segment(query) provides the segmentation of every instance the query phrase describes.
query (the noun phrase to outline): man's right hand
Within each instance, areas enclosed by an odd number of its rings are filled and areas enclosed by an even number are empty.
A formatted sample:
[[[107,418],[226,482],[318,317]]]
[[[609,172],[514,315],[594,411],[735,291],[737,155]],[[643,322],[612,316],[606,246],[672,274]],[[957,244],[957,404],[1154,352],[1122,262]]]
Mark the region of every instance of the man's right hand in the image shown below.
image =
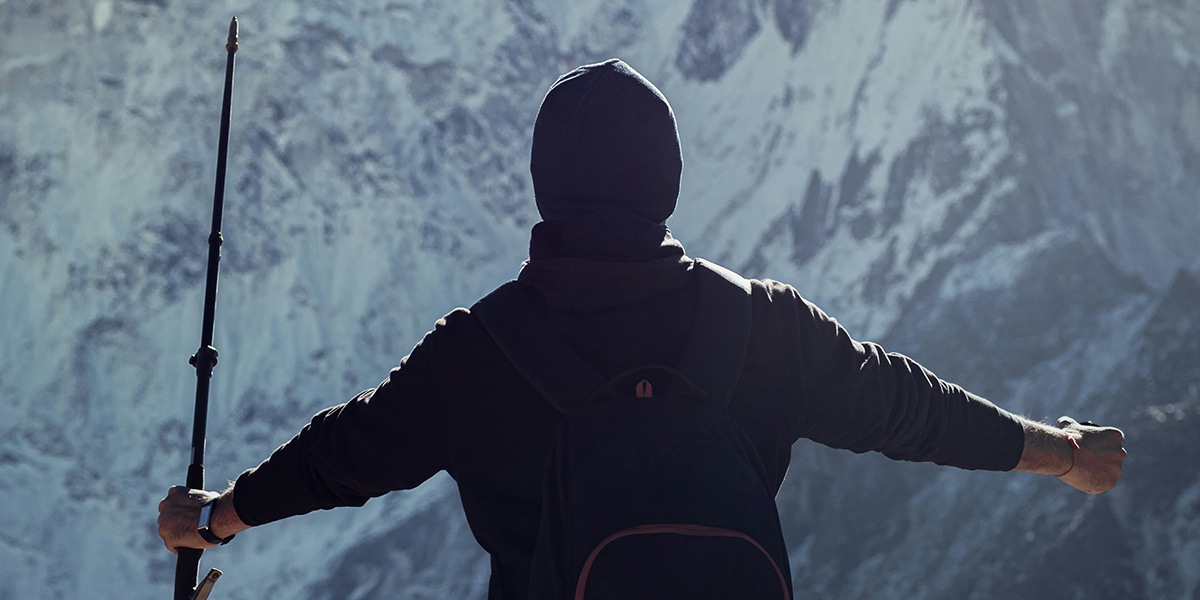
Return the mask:
[[[178,548],[206,549],[216,546],[203,538],[197,530],[201,507],[211,499],[218,499],[210,524],[213,534],[219,537],[226,538],[249,528],[238,516],[234,507],[232,488],[223,494],[207,491],[190,489],[180,486],[170,487],[167,496],[159,503],[158,532],[166,547],[173,553],[177,553]]]
[[[166,547],[173,553],[177,553],[178,548],[189,548],[206,549],[215,545],[204,540],[198,532],[198,523],[201,507],[209,500],[219,497],[218,493],[199,490],[193,490],[180,486],[170,487],[167,496],[159,503],[158,532]]]

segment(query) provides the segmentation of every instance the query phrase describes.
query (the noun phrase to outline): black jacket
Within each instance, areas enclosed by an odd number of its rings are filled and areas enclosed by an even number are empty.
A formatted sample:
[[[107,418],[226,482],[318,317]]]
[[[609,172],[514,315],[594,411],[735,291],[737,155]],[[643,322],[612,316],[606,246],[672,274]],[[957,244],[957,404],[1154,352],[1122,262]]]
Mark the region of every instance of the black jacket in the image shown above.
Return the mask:
[[[246,524],[257,525],[318,509],[359,505],[388,491],[414,488],[443,469],[456,479],[466,515],[476,537],[492,557],[491,598],[524,598],[539,519],[542,468],[559,415],[515,370],[475,317],[459,308],[438,321],[435,326],[379,387],[317,414],[307,426],[258,467],[240,475],[235,488],[235,509]],[[909,358],[852,339],[841,326],[785,283],[752,280],[752,340],[730,412],[754,443],[766,467],[772,488],[777,492],[788,467],[792,443],[801,438],[857,452],[878,451],[894,459],[928,461],[970,469],[1009,470],[1017,464],[1023,448],[1023,429],[1012,415],[953,384],[941,380]],[[565,340],[607,377],[644,364],[675,364],[694,326],[696,291],[687,256],[663,228],[609,214],[576,222],[544,222],[535,227],[531,255],[518,280],[537,289],[551,311],[551,320]]]

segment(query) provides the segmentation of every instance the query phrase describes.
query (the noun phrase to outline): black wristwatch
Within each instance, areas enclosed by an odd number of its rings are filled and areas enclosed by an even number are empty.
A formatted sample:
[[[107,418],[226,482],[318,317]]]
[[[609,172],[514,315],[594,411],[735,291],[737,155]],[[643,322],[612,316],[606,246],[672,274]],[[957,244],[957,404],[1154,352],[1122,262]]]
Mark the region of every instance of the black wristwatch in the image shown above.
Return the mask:
[[[226,538],[219,538],[213,532],[210,524],[215,508],[217,497],[205,503],[201,508],[198,525],[198,534],[205,540],[210,543],[222,545],[226,544],[236,536],[232,535]]]

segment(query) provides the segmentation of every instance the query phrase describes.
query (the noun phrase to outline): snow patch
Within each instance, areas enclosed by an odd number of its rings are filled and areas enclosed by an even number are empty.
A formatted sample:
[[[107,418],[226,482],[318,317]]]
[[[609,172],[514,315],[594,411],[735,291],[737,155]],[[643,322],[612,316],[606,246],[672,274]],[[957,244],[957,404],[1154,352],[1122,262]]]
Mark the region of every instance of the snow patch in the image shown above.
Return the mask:
[[[97,0],[93,7],[92,20],[94,30],[101,32],[107,29],[113,14],[113,0]]]
[[[939,294],[942,299],[949,300],[972,292],[985,291],[1004,288],[1019,278],[1030,258],[1039,254],[1067,235],[1063,231],[1049,230],[1031,240],[1018,244],[995,246],[976,261],[956,267],[946,277],[941,287]]]

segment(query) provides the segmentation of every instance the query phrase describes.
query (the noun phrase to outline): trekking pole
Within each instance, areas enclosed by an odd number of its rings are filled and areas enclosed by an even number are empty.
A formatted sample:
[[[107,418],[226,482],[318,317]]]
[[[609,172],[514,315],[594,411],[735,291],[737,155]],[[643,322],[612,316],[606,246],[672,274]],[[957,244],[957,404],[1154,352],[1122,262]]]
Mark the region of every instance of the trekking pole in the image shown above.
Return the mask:
[[[222,241],[221,226],[224,195],[226,158],[227,154],[235,57],[238,46],[238,23],[235,16],[230,23],[226,47],[227,57],[218,151],[211,232],[208,240],[209,246],[201,344],[198,352],[189,359],[196,370],[197,384],[191,448],[191,461],[188,468],[186,484],[189,489],[205,489],[203,460],[210,381],[217,358],[217,352],[213,345],[213,336],[220,250]],[[204,550],[179,548],[176,568],[174,600],[205,600],[222,572],[213,568],[198,585],[197,580],[200,558]]]

